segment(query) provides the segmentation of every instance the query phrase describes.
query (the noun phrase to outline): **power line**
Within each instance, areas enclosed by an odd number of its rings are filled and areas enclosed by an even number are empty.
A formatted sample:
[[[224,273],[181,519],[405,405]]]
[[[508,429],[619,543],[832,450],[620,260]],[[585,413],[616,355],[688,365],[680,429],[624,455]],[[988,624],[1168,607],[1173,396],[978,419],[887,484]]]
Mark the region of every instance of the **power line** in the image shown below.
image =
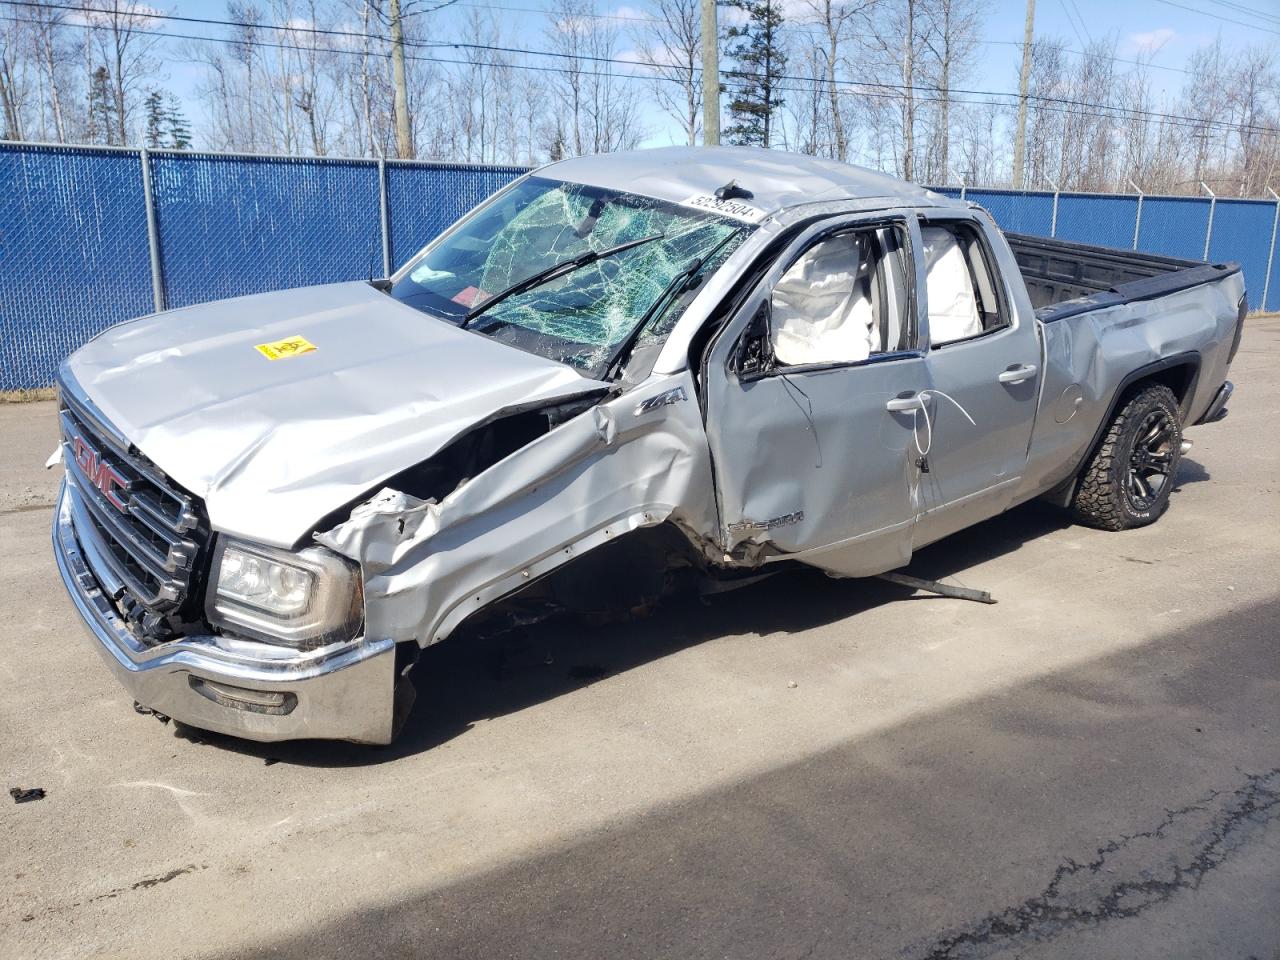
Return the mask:
[[[1071,55],[1101,57],[1113,62],[1188,75],[1192,72],[1184,68],[1157,64],[1109,55],[1102,55],[1096,52],[1064,48],[1063,52]],[[579,13],[574,18],[631,23],[666,23],[664,19],[632,13],[624,16],[615,14],[595,13]],[[546,16],[545,10],[469,0],[458,0],[456,6],[495,10],[537,16]],[[821,32],[822,28],[820,22],[807,21],[787,21],[788,29]],[[986,46],[1008,46],[1021,48],[1022,41],[975,38],[976,43]]]
[[[261,22],[192,17],[156,12],[129,13],[125,15],[134,16],[139,20],[159,20],[256,30],[273,30],[285,33],[300,33],[386,42],[380,35],[356,31],[295,25],[281,25]],[[1153,64],[1085,51],[1064,48],[1063,52],[1081,56],[1099,56],[1115,62],[1189,74],[1187,69]],[[35,0],[0,0],[7,5],[85,13],[88,8],[80,5],[35,2]],[[458,5],[545,16],[545,11],[470,0],[458,0]],[[602,14],[582,14],[581,19],[614,20],[624,22],[640,21],[651,22],[664,22],[659,18]],[[1022,46],[1018,41],[978,40],[985,45]],[[447,45],[406,39],[406,45],[425,47]],[[803,22],[791,26],[806,29],[818,29],[818,24]],[[651,65],[636,61],[611,61],[646,66]],[[432,9],[429,13],[448,5],[443,3]],[[68,24],[68,26],[83,26],[83,24]]]
[[[1255,23],[1251,23],[1235,19],[1170,0],[1155,0],[1160,3],[1222,21],[1276,35],[1280,35],[1280,30],[1274,30],[1263,27]]]
[[[1273,22],[1280,23],[1280,15],[1265,12],[1238,2],[1231,2],[1231,0],[1211,0],[1209,1],[1247,15],[1256,17]]]
[[[456,41],[425,41],[406,38],[405,45],[420,49],[464,49],[610,64],[652,70],[660,66],[642,61],[611,57]],[[297,33],[352,38],[385,42],[383,36],[358,31],[194,17],[157,13],[137,14],[140,20],[161,20],[277,32],[284,34]],[[245,45],[273,46],[268,42],[246,37],[202,37],[151,30],[140,30],[155,35]],[[80,11],[84,8],[68,4],[37,3],[32,0],[0,0],[4,5]],[[978,96],[1011,97],[1017,95],[1008,92],[954,88],[951,92]],[[854,86],[900,91],[908,90],[908,85],[878,82],[861,81]],[[1090,107],[1104,107],[1098,104],[1032,95],[1033,99]],[[828,79],[779,74],[776,79],[809,82],[831,83]],[[282,43],[279,48],[310,51],[349,52],[341,49],[297,46]],[[914,83],[910,88],[914,92],[939,92],[937,87]],[[105,29],[106,24],[85,23],[69,25],[93,29]],[[733,71],[721,71],[722,76],[738,78],[746,75]],[[1200,118],[1178,117],[1184,119],[1200,122]],[[436,60],[436,62],[472,62]],[[551,72],[564,72],[561,67]]]
[[[1081,56],[1099,57],[1113,62],[1179,73],[1188,75],[1192,72],[1184,68],[1155,64],[1139,60],[1134,60],[1108,55],[1103,55],[1094,51],[1074,50],[1063,47],[1062,52],[1069,54]],[[1021,48],[1023,42],[1017,41],[980,40],[979,43],[990,45],[1003,45]]]
[[[1146,123],[1160,122],[1203,129],[1208,127],[1254,133],[1275,133],[1275,128],[1258,125],[1237,125],[1226,121],[1102,104],[1032,93],[1028,98],[1039,103],[1042,110],[1117,120],[1123,117]],[[1011,106],[991,99],[973,100],[964,97],[1017,98],[1017,93],[952,87],[946,97],[926,95],[943,93],[938,87],[919,84],[908,85],[866,81],[833,81],[825,77],[778,74],[777,80],[795,81],[816,86],[834,86],[837,91],[853,92],[865,97],[895,100],[908,89],[924,95],[919,101],[926,103],[948,102],[969,105]],[[636,67],[652,72],[661,66],[640,61],[466,42],[406,40],[406,45],[417,48],[473,50],[482,52],[546,57]],[[135,27],[136,32],[168,38],[297,51],[386,58],[389,53],[339,47],[307,46],[248,38],[216,37],[178,33]],[[361,32],[188,17],[168,14],[148,13],[137,15],[140,20],[168,20],[218,26],[249,27],[266,32],[319,34],[385,42],[381,36]],[[566,73],[566,67],[540,67],[535,65],[407,55],[407,60],[465,66],[481,66],[558,74]],[[575,74],[638,80],[658,79],[678,83],[678,79],[651,72],[643,76],[605,71],[593,71],[574,66]],[[36,3],[31,0],[0,0],[10,6],[82,11],[73,5]],[[83,22],[66,25],[91,30],[111,29],[107,23]],[[779,86],[783,92],[809,93],[811,88]],[[737,79],[748,75],[735,71],[721,71],[721,76]],[[17,17],[3,17],[14,22],[29,22]]]
[[[665,23],[663,18],[631,14],[626,15],[594,13],[579,13],[575,12],[572,16],[576,19],[585,19],[615,21],[626,23],[636,22]],[[547,11],[533,8],[508,6],[499,4],[480,2],[476,0],[458,0],[458,6],[498,10],[506,12],[523,13],[536,16],[545,16]]]
[[[1144,115],[1156,119],[1185,121],[1195,125],[1220,125],[1232,129],[1244,129],[1225,121],[1217,121],[1206,118],[1107,105],[1061,97],[1053,97],[1040,94],[1029,94],[1029,100],[1097,110],[1115,111],[1132,116]],[[544,56],[612,63],[652,69],[654,65],[642,62],[615,58],[573,55],[556,52],[458,41],[454,42],[440,41],[432,46],[514,53],[532,56]],[[861,90],[867,87],[898,92],[943,93],[937,86],[921,84],[909,85],[867,81],[850,82],[834,81],[837,87],[845,86]],[[1018,93],[954,87],[948,93],[972,96],[1016,98]],[[831,85],[833,81],[826,78],[799,75],[775,74],[776,79],[796,81],[818,85]],[[723,77],[744,78],[752,75],[736,71],[720,71]],[[1259,131],[1272,132],[1271,128],[1257,127]]]
[[[257,30],[339,37],[385,42],[385,38],[379,35],[356,31],[297,25],[282,25],[270,23],[194,17],[155,12],[133,13],[125,12],[128,16],[135,16],[140,20],[159,20],[252,30]],[[584,55],[569,55],[546,51],[516,49],[507,52],[519,52],[528,55],[566,57],[635,66],[651,70],[655,65],[644,62]],[[0,0],[7,5],[32,8],[50,9],[84,13],[86,7],[70,4],[39,3],[32,0]],[[532,14],[540,12],[526,8],[459,0],[465,5]],[[1191,72],[1180,68],[1161,66],[1104,55],[1103,59],[1140,66],[1149,66],[1186,74]],[[406,39],[404,45],[422,48],[443,47],[457,47],[457,44]],[[199,37],[193,38],[175,34],[168,34],[180,39],[201,39],[219,42],[247,43],[246,38],[232,38],[228,39]],[[621,17],[614,15],[593,14],[584,16],[589,19],[613,19],[625,21],[633,18]],[[1082,56],[1103,56],[1095,53],[1065,49],[1064,52]],[[979,41],[986,44],[1021,46],[1013,41]],[[983,90],[984,95],[1006,96],[1010,94]],[[450,4],[442,3],[430,11],[419,12],[432,12]],[[658,18],[637,18],[633,19],[645,19],[660,23]],[[901,85],[886,85],[900,89],[906,89]],[[160,35],[166,35],[158,31],[144,31]],[[69,24],[69,26],[87,26],[87,24]],[[813,24],[800,24],[807,27],[817,27]],[[1074,22],[1068,17],[1074,29]],[[322,48],[302,48],[309,50]]]
[[[1069,0],[1070,5],[1074,11],[1076,16],[1079,21],[1087,39],[1091,45],[1093,38],[1087,26],[1085,19],[1081,13],[1077,4],[1076,0]]]
[[[1059,0],[1059,5],[1067,19],[1070,26],[1082,46],[1088,46],[1084,36],[1078,28],[1070,8],[1068,7],[1067,0]]]

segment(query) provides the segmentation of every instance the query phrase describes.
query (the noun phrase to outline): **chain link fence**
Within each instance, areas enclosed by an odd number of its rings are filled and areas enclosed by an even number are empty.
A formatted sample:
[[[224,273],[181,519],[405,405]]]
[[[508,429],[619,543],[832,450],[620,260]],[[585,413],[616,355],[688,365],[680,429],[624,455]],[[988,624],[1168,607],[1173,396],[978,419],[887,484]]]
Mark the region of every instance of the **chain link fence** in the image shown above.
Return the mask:
[[[987,209],[1002,228],[1010,231],[1049,236],[1052,232],[1054,205],[1050,196],[1036,193],[988,189],[966,189],[964,196],[965,200],[976,203]]]
[[[113,324],[152,311],[153,303],[143,182],[139,153],[7,146],[0,150],[0,391],[49,385],[58,362],[70,351]]]
[[[1063,193],[1058,196],[1056,226],[1052,228],[1055,236],[1067,240],[1123,249],[1132,249],[1134,245],[1138,198],[1131,196],[1107,196],[1073,193]]]
[[[239,158],[174,152],[149,157],[165,308],[277,289],[384,275],[379,207],[379,173],[377,164],[285,158]]]
[[[389,273],[404,264],[428,241],[438,235],[468,211],[527,170],[517,167],[499,167],[447,166],[409,162],[386,164],[386,189],[389,225]]]
[[[468,210],[524,172],[524,168],[395,161],[273,157],[0,143],[0,391],[50,385],[59,360],[109,325],[160,309],[282,288],[387,275]],[[1241,262],[1252,306],[1280,310],[1280,265],[1275,250],[1280,201],[1018,191],[947,186],[936,190],[983,205],[1006,230],[1198,259]]]

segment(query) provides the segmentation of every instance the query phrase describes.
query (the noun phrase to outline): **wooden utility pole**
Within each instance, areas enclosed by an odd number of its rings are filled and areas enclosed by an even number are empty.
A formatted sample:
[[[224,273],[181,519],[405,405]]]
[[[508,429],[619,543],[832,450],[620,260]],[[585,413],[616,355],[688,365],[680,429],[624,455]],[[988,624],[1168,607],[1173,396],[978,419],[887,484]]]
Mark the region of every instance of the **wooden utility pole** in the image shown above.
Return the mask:
[[[906,23],[903,60],[903,85],[904,93],[903,116],[903,146],[902,179],[912,181],[915,175],[914,164],[915,136],[914,131],[916,106],[914,98],[914,68],[915,17],[916,5],[915,0],[906,0]]]
[[[1019,100],[1013,164],[1013,188],[1022,189],[1024,185],[1024,172],[1027,110],[1034,26],[1035,0],[1027,0],[1022,62],[1021,66]]]
[[[390,0],[389,5],[392,67],[394,91],[394,108],[397,148],[397,156],[402,159],[410,159],[414,157],[411,123],[408,109],[403,26],[400,0]]]
[[[718,30],[716,0],[701,0],[701,27],[703,110],[703,144],[709,146],[718,146],[720,142],[720,85],[718,59]]]

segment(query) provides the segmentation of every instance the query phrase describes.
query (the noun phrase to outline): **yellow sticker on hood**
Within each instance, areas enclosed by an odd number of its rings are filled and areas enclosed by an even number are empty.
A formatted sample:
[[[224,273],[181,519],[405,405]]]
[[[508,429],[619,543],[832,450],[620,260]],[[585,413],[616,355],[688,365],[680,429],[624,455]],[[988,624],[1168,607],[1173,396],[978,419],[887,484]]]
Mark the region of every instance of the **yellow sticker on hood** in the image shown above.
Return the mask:
[[[292,336],[277,341],[256,345],[256,349],[271,361],[311,352],[318,349],[303,336]]]

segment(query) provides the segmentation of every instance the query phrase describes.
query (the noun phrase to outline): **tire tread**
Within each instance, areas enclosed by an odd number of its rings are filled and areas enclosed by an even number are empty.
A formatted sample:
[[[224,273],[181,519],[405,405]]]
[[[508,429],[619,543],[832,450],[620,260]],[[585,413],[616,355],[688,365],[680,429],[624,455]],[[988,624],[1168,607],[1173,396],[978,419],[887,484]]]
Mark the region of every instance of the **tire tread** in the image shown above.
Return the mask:
[[[1168,503],[1168,491],[1172,486],[1178,464],[1181,439],[1180,429],[1175,430],[1172,465],[1169,483],[1163,495],[1157,502],[1149,519],[1136,518],[1125,509],[1124,472],[1116,469],[1116,457],[1127,458],[1128,451],[1121,448],[1125,438],[1126,429],[1133,420],[1143,416],[1156,406],[1166,406],[1174,412],[1174,425],[1178,424],[1176,398],[1168,386],[1151,383],[1134,394],[1115,415],[1079,481],[1072,501],[1071,510],[1076,520],[1086,525],[1109,531],[1121,531],[1153,522],[1162,514]]]

